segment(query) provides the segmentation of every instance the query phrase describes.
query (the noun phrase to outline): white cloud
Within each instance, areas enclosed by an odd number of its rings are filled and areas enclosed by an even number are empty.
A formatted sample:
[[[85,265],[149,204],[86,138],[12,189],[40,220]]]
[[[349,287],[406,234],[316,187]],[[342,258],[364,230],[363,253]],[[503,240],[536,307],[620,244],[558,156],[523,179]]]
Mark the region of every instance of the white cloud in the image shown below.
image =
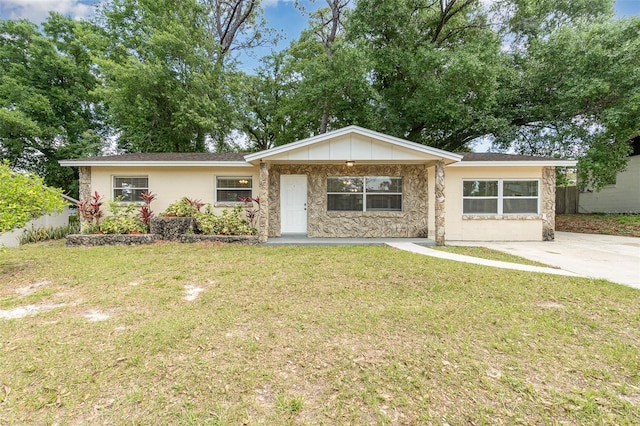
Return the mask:
[[[79,0],[0,0],[0,18],[5,19],[27,19],[37,23],[40,23],[46,19],[50,11],[58,12],[66,16],[70,16],[74,18],[85,18],[92,14],[95,10],[95,6],[83,3]]]
[[[279,3],[293,3],[294,0],[263,0],[261,3],[262,7],[266,8],[269,7],[277,7]]]

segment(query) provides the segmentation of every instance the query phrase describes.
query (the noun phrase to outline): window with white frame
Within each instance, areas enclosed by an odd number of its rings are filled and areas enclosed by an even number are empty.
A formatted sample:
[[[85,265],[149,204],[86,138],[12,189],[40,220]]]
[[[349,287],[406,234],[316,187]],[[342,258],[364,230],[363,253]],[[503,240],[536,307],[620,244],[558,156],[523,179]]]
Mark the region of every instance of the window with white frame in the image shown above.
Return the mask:
[[[218,176],[216,178],[216,202],[223,203],[240,203],[242,198],[252,197],[252,177],[248,176],[242,177]]]
[[[143,192],[147,192],[149,189],[148,180],[148,176],[113,176],[113,198],[123,202],[141,202],[143,201],[140,196]]]
[[[500,179],[484,180],[463,180],[463,214],[495,214],[499,215],[506,214],[538,214],[539,210],[539,180],[504,180]]]
[[[402,177],[378,176],[353,177],[349,176],[341,177],[327,177],[327,211],[402,211]]]

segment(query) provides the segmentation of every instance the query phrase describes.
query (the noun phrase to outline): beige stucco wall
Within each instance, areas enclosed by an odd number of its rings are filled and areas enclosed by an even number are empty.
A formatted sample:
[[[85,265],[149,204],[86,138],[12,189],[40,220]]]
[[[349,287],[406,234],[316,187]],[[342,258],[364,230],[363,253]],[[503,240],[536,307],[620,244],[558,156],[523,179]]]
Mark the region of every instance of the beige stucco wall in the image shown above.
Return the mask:
[[[151,205],[153,211],[157,214],[165,210],[172,203],[185,196],[192,199],[198,199],[205,203],[212,203],[215,212],[219,213],[225,208],[232,208],[231,204],[215,204],[215,176],[252,176],[253,192],[254,197],[258,195],[258,167],[172,167],[168,168],[158,167],[95,167],[91,168],[91,191],[97,191],[107,199],[113,198],[113,176],[148,176],[149,190],[158,195]]]
[[[543,190],[542,167],[447,167],[445,172],[446,192],[446,241],[489,241],[493,240],[510,241],[540,241],[543,237],[543,219],[547,216],[543,213],[542,196]],[[540,179],[540,193],[541,199],[539,215],[463,216],[463,182],[467,179]],[[430,213],[430,219],[434,216]]]
[[[269,167],[269,236],[279,236],[281,231],[280,214],[280,175],[285,174],[300,174],[307,175],[307,234],[311,237],[415,237],[426,236],[427,228],[427,167],[423,165],[359,165],[349,169],[342,165],[297,165],[293,164],[283,165],[276,164]],[[330,176],[403,176],[403,212],[327,212],[326,180]]]
[[[346,170],[344,165],[323,165],[269,164],[269,217],[268,230],[269,236],[280,236],[280,210],[279,187],[281,173],[308,175],[308,235],[312,237],[412,237],[429,235],[432,239],[435,226],[434,168],[423,165],[361,165]],[[445,240],[489,240],[538,241],[542,239],[546,213],[551,207],[545,205],[543,194],[543,167],[445,167],[445,230]],[[96,191],[108,198],[112,197],[113,176],[148,176],[150,190],[159,195],[152,205],[153,212],[161,213],[173,202],[184,196],[213,204],[217,213],[231,205],[215,205],[215,177],[220,176],[251,176],[253,180],[253,196],[259,196],[259,167],[91,167],[91,192]],[[462,179],[479,179],[539,179],[541,183],[540,215],[521,216],[463,217],[462,212]],[[326,212],[326,177],[341,175],[376,175],[403,176],[403,212]]]
[[[579,213],[590,213],[594,212],[603,213],[640,213],[640,155],[630,157],[626,170],[618,174],[615,184],[606,186],[598,192],[583,192],[579,194]]]

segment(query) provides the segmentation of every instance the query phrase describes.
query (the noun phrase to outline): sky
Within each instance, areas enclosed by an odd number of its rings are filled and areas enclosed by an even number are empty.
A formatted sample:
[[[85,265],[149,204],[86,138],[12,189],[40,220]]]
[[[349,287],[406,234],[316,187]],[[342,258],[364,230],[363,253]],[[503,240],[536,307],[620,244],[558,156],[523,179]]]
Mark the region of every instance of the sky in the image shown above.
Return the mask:
[[[295,7],[293,0],[262,0],[266,20],[269,26],[275,29],[283,38],[277,45],[264,47],[257,49],[249,55],[240,58],[244,64],[241,68],[245,71],[251,71],[261,57],[270,54],[272,50],[277,51],[286,48],[291,41],[297,38],[306,26],[309,17]],[[39,23],[43,21],[51,10],[77,18],[87,18],[93,14],[98,0],[0,0],[0,19],[9,19],[24,18]],[[640,15],[640,0],[616,0],[614,7],[617,17],[633,15]],[[312,2],[308,0],[300,0],[299,2],[308,12],[326,5],[325,0],[316,0]]]

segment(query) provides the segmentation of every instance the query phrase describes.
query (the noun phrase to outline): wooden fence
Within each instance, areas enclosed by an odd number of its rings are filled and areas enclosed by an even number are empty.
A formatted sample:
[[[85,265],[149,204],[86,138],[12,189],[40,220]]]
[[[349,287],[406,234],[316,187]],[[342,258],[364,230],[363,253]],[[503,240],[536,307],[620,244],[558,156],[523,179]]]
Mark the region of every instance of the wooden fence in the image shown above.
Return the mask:
[[[575,214],[578,212],[579,194],[578,188],[575,186],[570,186],[566,187],[556,187],[556,214]]]

